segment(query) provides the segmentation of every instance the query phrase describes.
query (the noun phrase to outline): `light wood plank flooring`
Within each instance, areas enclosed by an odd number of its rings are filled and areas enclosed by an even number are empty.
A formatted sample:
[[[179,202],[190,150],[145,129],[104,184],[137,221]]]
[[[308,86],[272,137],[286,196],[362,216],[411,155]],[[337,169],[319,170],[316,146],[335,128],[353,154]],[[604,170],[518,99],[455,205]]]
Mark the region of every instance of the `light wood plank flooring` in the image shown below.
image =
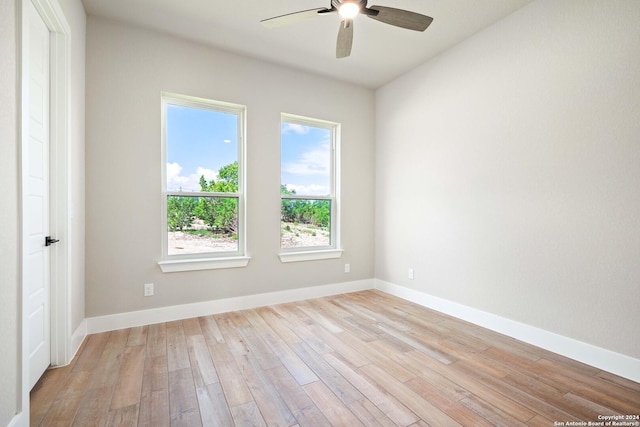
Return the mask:
[[[48,370],[31,393],[31,425],[56,426],[304,426],[554,426],[554,422],[597,421],[599,415],[631,415],[640,413],[640,384],[616,376],[374,290],[90,335],[70,366]]]

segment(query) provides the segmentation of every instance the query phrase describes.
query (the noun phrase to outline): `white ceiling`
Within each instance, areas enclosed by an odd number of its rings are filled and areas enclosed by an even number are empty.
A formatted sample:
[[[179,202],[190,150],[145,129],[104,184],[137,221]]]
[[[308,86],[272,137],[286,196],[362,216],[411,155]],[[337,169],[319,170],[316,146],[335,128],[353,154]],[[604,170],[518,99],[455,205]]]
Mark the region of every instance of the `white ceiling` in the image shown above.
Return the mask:
[[[297,11],[330,6],[329,0],[82,0],[87,14],[107,17],[147,28],[165,32],[227,50],[374,88],[381,86],[527,4],[533,0],[372,0],[367,6],[378,5],[405,9],[433,17],[434,21],[424,33],[397,28],[359,15],[354,22],[354,39],[351,57],[335,59],[335,46],[340,17],[336,14],[315,17],[285,27],[266,29],[258,22],[264,19]]]

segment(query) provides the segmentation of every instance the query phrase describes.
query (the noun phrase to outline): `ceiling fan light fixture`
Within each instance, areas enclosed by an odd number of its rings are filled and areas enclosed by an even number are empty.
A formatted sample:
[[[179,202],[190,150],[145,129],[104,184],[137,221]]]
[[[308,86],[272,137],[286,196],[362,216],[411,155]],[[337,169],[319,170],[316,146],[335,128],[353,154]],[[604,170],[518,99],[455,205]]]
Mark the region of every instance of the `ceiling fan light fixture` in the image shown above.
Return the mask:
[[[338,10],[339,14],[345,19],[352,19],[360,13],[360,4],[352,2],[345,2],[340,5]]]
[[[382,6],[375,6],[367,7],[368,0],[330,0],[330,7],[304,10],[274,17],[260,21],[266,28],[271,28],[313,17],[333,13],[338,13],[342,19],[338,34],[336,46],[336,58],[344,58],[350,56],[353,38],[353,20],[359,13],[379,22],[401,28],[423,32],[431,23],[434,19],[422,14],[402,9]]]

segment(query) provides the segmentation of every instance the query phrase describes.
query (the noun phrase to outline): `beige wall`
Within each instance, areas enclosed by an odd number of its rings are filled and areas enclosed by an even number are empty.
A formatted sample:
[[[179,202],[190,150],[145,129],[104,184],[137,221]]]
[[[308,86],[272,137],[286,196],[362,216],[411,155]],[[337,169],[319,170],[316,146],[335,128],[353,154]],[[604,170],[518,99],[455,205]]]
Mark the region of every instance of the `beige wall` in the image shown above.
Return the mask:
[[[86,228],[87,238],[86,267],[86,313],[88,317],[304,287],[373,278],[374,93],[370,90],[297,71],[99,18],[89,17],[87,35],[87,71]],[[247,213],[248,253],[252,258],[247,268],[162,274],[157,264],[161,254],[161,184],[160,91],[166,91],[247,105]],[[280,112],[336,121],[342,124],[342,240],[345,251],[342,259],[282,264],[277,255],[279,250]],[[155,296],[143,298],[142,285],[151,282],[155,283]],[[351,273],[344,274],[344,263],[351,263]]]
[[[0,1],[0,68],[0,194],[0,225],[2,229],[2,238],[0,238],[0,343],[0,395],[0,425],[7,425],[18,410],[20,372],[19,353],[20,338],[19,286],[19,278],[18,175],[18,115],[17,86],[16,1]]]
[[[537,0],[519,11],[377,91],[376,246],[376,278],[391,282],[634,357],[640,357],[640,287],[640,25],[640,3],[634,0],[606,1]],[[407,269],[415,268],[415,280],[407,279]]]

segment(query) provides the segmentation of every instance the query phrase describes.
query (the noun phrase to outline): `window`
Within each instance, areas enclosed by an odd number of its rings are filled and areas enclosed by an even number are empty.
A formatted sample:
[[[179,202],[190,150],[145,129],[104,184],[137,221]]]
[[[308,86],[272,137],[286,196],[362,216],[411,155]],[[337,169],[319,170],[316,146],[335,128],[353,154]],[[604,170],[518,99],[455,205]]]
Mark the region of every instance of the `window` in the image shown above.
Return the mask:
[[[289,261],[336,257],[340,254],[335,250],[339,247],[338,240],[338,199],[336,193],[337,183],[336,150],[339,129],[339,125],[335,123],[285,114],[281,118],[281,213],[280,234],[281,258],[284,262]],[[291,257],[286,254],[307,252],[301,257]],[[315,252],[315,256],[309,257],[309,252]],[[318,256],[319,251],[326,254]]]
[[[209,268],[221,268],[243,266],[249,261],[244,256],[245,245],[244,214],[243,134],[245,110],[243,106],[172,94],[162,94],[163,178],[163,260],[159,263],[163,271],[178,271]],[[234,259],[242,261],[235,264]],[[223,260],[217,263],[210,261]]]

